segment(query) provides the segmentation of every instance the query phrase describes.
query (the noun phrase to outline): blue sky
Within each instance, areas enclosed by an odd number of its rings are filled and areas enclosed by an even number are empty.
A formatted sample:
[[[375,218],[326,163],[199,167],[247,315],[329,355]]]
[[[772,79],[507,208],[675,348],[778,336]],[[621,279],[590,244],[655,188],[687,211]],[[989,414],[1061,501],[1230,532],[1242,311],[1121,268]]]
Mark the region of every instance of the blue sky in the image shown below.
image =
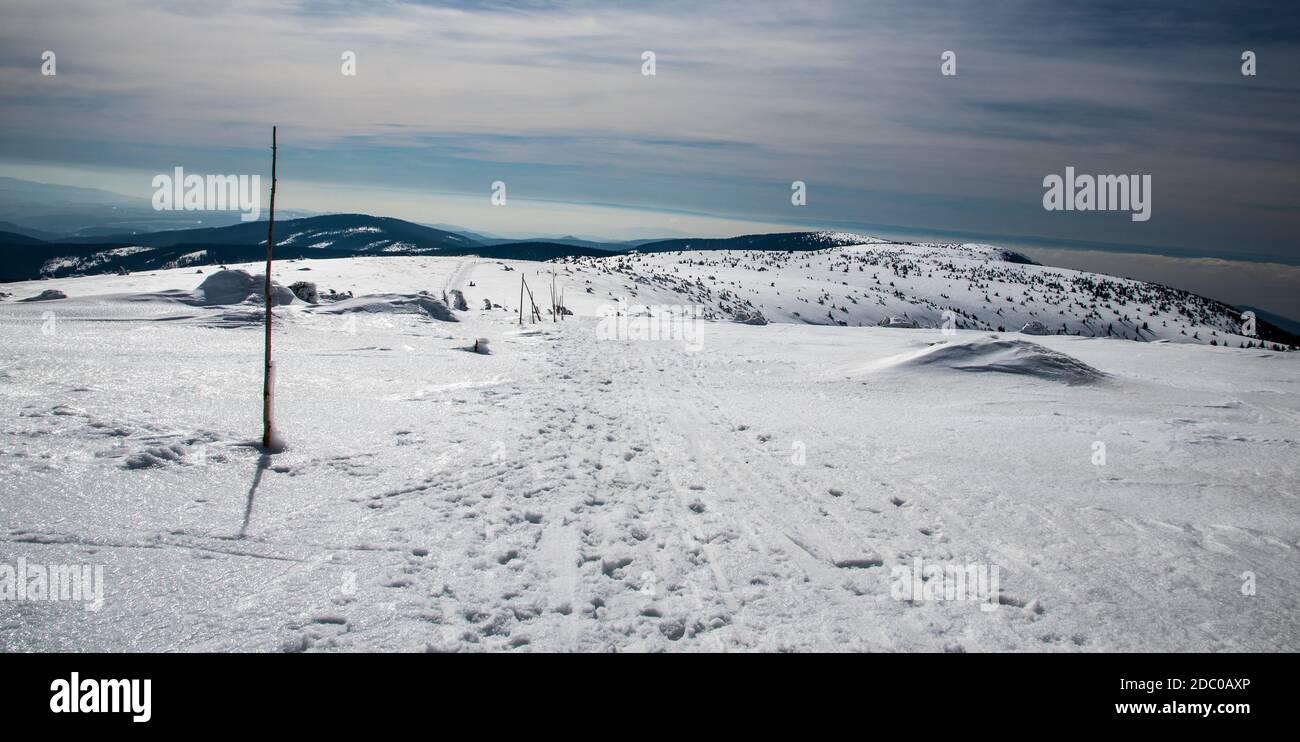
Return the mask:
[[[514,3],[208,2],[188,8],[134,0],[49,2],[9,1],[0,28],[0,174],[149,196],[151,175],[182,166],[192,172],[267,173],[269,126],[280,125],[282,205],[321,211],[364,211],[503,234],[574,234],[614,238],[680,234],[718,235],[786,228],[886,225],[938,233],[1022,236],[1147,246],[1184,255],[1271,257],[1297,263],[1295,236],[1300,226],[1300,81],[1300,11],[1296,3],[1004,2],[550,2]],[[1153,181],[1152,219],[1139,224],[1122,213],[1044,212],[1042,178],[1071,165],[1086,173],[1150,173]],[[1246,48],[1258,54],[1258,76],[1242,77],[1240,55]],[[508,206],[492,207],[487,196],[495,180],[507,183]],[[57,52],[58,76],[39,75],[41,52]],[[940,54],[949,49],[957,54],[957,76],[940,75]],[[808,206],[789,203],[794,179],[808,183]],[[355,51],[358,75],[342,76],[340,54]],[[657,53],[657,75],[641,75],[641,53]]]

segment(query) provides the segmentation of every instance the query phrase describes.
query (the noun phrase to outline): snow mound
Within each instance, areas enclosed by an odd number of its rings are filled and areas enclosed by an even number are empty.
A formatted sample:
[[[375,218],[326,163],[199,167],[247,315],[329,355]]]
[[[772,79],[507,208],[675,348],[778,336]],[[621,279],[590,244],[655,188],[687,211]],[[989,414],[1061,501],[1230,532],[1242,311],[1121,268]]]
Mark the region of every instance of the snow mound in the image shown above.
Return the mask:
[[[315,312],[327,314],[342,314],[355,312],[423,315],[439,321],[456,322],[456,318],[442,301],[425,293],[418,294],[375,294],[365,295],[317,307]]]
[[[768,320],[764,316],[761,312],[756,310],[752,311],[739,310],[733,316],[733,321],[741,324],[761,326],[769,324]]]
[[[1019,332],[1022,334],[1040,336],[1053,334],[1047,326],[1041,322],[1036,320],[1032,320],[1024,325]]]
[[[66,299],[67,297],[66,293],[56,289],[46,289],[36,296],[21,300],[24,302],[31,302],[46,301]]]
[[[260,302],[264,301],[263,294],[265,279],[263,275],[254,275],[242,270],[222,270],[207,277],[193,293],[195,301],[203,305],[227,305],[243,303],[251,298],[255,298]],[[296,297],[291,290],[273,282],[272,287],[272,304],[276,306],[292,303]]]
[[[1072,356],[1027,341],[1003,339],[992,337],[969,341],[937,344],[921,351],[885,362],[880,368],[941,368],[974,372],[994,372],[1022,375],[1074,385],[1097,383],[1104,379],[1106,374]]]
[[[918,322],[905,317],[892,316],[878,324],[883,327],[897,328],[918,329],[919,327]]]

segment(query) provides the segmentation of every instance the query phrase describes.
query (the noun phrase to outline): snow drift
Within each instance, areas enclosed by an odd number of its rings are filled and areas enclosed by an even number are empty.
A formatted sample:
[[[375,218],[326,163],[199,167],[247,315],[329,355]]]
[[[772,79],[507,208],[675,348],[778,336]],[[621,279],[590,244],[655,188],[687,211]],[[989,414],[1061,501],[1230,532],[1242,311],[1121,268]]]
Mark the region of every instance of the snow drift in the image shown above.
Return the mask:
[[[935,344],[919,352],[890,359],[877,366],[877,370],[939,368],[973,372],[993,372],[1022,375],[1074,385],[1096,383],[1106,378],[1106,374],[1074,357],[1028,341],[1003,339],[994,336],[975,340]]]
[[[55,289],[47,289],[36,296],[20,300],[23,302],[33,302],[59,300],[68,298],[65,292]]]
[[[314,312],[326,314],[343,314],[355,312],[405,314],[414,314],[423,315],[439,321],[456,322],[456,318],[443,302],[425,293],[418,294],[371,294],[316,307]]]

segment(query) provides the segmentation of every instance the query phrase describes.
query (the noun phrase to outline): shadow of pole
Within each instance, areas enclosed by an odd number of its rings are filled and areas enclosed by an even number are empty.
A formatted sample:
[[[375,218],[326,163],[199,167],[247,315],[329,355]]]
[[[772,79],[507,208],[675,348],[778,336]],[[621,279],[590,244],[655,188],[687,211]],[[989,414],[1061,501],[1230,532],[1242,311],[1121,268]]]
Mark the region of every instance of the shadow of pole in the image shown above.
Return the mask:
[[[251,519],[255,495],[265,471],[270,467],[271,454],[264,452],[260,455],[256,472],[247,494],[246,503],[242,524],[238,536],[239,540],[245,538]]]

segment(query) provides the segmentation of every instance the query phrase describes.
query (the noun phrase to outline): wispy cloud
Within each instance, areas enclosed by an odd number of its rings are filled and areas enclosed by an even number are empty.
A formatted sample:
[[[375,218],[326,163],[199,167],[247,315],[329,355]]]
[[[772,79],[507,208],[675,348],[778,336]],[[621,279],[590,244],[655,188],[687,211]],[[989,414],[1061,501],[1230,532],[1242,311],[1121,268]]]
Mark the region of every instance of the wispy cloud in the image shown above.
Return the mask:
[[[219,2],[183,9],[137,0],[10,3],[0,30],[1,159],[163,171],[177,163],[238,173],[264,170],[267,124],[281,125],[285,176],[320,183],[485,196],[492,180],[506,180],[515,199],[622,204],[768,221],[854,221],[1274,253],[1290,252],[1296,230],[1300,108],[1296,11],[1289,5],[1260,3],[1227,11],[1216,3],[814,3],[563,2],[505,3]],[[1154,219],[1141,225],[1112,214],[1066,215],[1041,210],[1041,179],[1068,164],[1092,172],[1148,172],[1155,182]],[[1241,77],[1239,55],[1247,47],[1259,53],[1259,77]],[[38,75],[40,52],[58,52],[58,77]],[[790,206],[789,183],[808,182],[808,207]],[[958,76],[939,75],[940,52],[957,51]],[[339,74],[344,49],[358,53],[358,76]],[[644,49],[657,52],[657,76],[639,74]]]

